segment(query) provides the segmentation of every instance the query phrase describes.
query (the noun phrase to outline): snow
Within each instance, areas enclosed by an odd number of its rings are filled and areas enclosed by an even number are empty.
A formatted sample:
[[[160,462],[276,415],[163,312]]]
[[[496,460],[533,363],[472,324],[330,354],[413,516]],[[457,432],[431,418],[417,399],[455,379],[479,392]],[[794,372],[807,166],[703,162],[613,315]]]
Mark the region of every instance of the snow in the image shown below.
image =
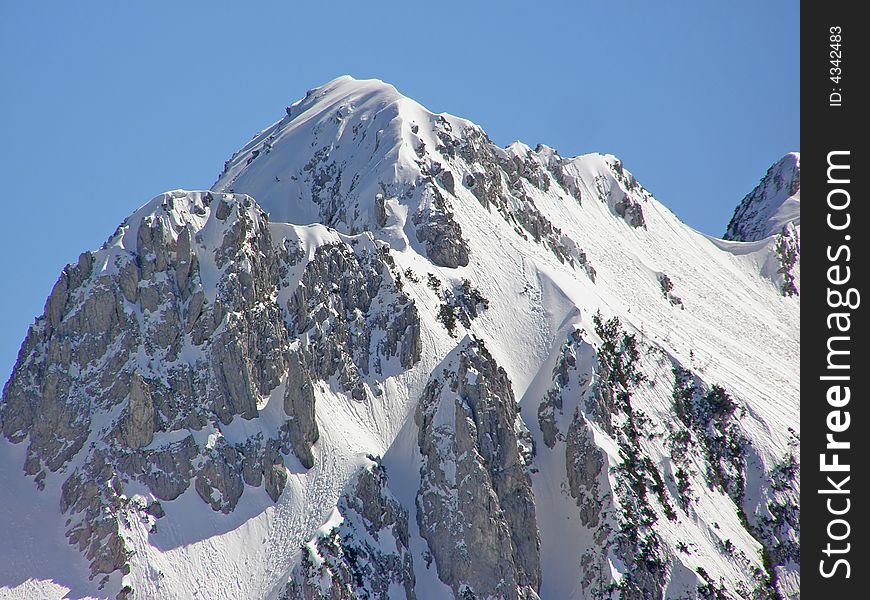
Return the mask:
[[[341,519],[335,508],[339,495],[370,454],[383,456],[390,490],[409,511],[410,540],[419,599],[450,598],[450,592],[424,560],[427,549],[414,518],[421,463],[413,412],[429,375],[445,363],[466,332],[482,339],[498,364],[507,370],[538,452],[532,479],[541,536],[542,598],[584,598],[576,578],[578,556],[594,541],[579,520],[576,503],[566,491],[564,442],[550,450],[544,445],[537,419],[537,407],[551,383],[556,358],[568,334],[578,328],[595,344],[591,315],[615,316],[646,345],[661,347],[709,384],[721,384],[748,409],[742,425],[759,452],[748,482],[747,502],[750,507],[761,501],[761,470],[779,460],[788,447],[790,428],[799,432],[799,299],[782,297],[762,268],[770,256],[770,241],[726,242],[695,232],[650,195],[626,189],[614,174],[615,157],[590,153],[564,162],[565,179],[583,197],[580,204],[554,181],[546,193],[523,180],[521,186],[538,210],[584,251],[597,272],[595,284],[580,270],[561,263],[545,245],[519,237],[497,211],[486,211],[461,180],[480,166],[438,153],[437,123],[447,122],[456,137],[476,125],[450,115],[435,115],[383,82],[342,77],[313,91],[289,108],[289,114],[258,134],[233,157],[212,190],[250,194],[269,215],[273,243],[301,244],[306,256],[292,271],[277,297],[284,307],[315,249],[323,244],[388,242],[400,272],[412,269],[420,282],[404,278],[404,290],[414,300],[424,323],[422,361],[407,371],[396,368],[381,381],[382,394],[359,403],[340,391],[335,382],[318,382],[316,411],[321,437],[314,448],[315,467],[307,472],[293,457],[285,457],[289,474],[286,490],[274,505],[262,488],[247,488],[234,512],[225,515],[211,511],[191,488],[175,501],[162,503],[166,513],[153,533],[135,522],[128,534],[137,552],[129,579],[140,597],[274,598],[282,590],[304,544]],[[4,541],[0,571],[0,592],[21,599],[35,593],[94,594],[83,558],[65,542],[55,479],[42,494],[20,473],[24,447],[0,442],[0,535]],[[450,206],[472,251],[470,265],[450,270],[431,263],[415,236],[412,216],[427,203],[416,190],[420,172],[416,151],[420,143],[454,174],[456,192]],[[695,521],[658,519],[668,545],[687,538],[696,543],[688,562],[735,583],[742,575],[734,564],[723,564],[716,545],[728,538],[757,563],[758,547],[742,528],[729,498],[696,484],[699,499]],[[436,320],[441,300],[425,283],[430,272],[448,287],[468,277],[491,304],[455,339]],[[205,428],[195,435],[242,439],[259,430],[274,432],[283,420],[283,383],[261,402],[257,421],[236,420],[218,431]],[[134,251],[139,221],[178,191],[156,198],[133,214],[108,247],[114,252]],[[637,393],[638,407],[661,420],[671,414],[671,389],[662,381]],[[312,194],[312,173],[333,163],[342,173],[334,195],[344,199],[345,221],[330,206],[331,193]],[[646,227],[634,228],[613,213],[612,193],[601,199],[600,189],[630,193],[642,206]],[[218,248],[222,231],[213,216],[184,213],[184,220],[199,219],[201,248]],[[560,159],[552,149],[515,142],[503,152],[549,164]],[[783,200],[768,220],[775,225],[799,220],[799,196]],[[595,442],[615,465],[620,459],[615,441],[591,422]],[[685,308],[674,307],[663,297],[657,275],[668,275]],[[215,264],[200,262],[203,282],[211,298],[221,275]],[[672,581],[674,595],[694,587],[695,572],[684,572]],[[584,390],[577,390],[573,405],[564,405],[558,428],[565,432]],[[373,211],[376,195],[384,197],[387,221],[378,227]],[[587,344],[577,362],[592,369],[592,346]],[[649,373],[667,369],[648,356],[642,366]],[[167,444],[180,434],[158,433],[151,445]],[[668,469],[661,447],[646,447]],[[612,556],[614,578],[625,568]],[[311,158],[324,149],[320,163]]]

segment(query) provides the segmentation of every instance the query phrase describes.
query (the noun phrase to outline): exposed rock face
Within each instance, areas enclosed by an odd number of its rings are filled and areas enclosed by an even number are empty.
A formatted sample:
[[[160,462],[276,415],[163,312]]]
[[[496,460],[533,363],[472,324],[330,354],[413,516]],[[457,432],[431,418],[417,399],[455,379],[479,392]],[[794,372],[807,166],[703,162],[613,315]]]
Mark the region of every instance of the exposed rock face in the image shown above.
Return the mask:
[[[308,370],[314,377],[326,380],[336,375],[343,390],[362,401],[370,390],[365,380],[391,370],[388,363],[396,358],[401,369],[409,368],[419,360],[421,350],[420,323],[415,304],[395,285],[398,275],[390,254],[371,245],[357,254],[345,244],[328,244],[319,247],[306,267],[298,286],[288,303],[288,310],[296,333],[302,340],[301,353]],[[380,341],[375,341],[374,331],[384,331]]]
[[[385,204],[385,199],[382,193],[376,196],[374,209],[375,211],[375,219],[378,226],[382,227],[386,226],[387,222],[387,214]]]
[[[436,186],[429,185],[426,190],[432,197],[430,210],[416,214],[414,220],[418,226],[416,233],[417,241],[425,244],[426,255],[435,265],[451,268],[469,265],[469,250],[467,242],[462,235],[462,230],[450,210],[446,200]]]
[[[580,411],[576,411],[566,438],[567,470],[567,479],[572,496],[577,500],[581,510],[581,514],[584,524],[595,527],[603,511],[598,492],[599,484],[598,480],[605,466],[605,459],[601,449],[594,445],[591,433]]]
[[[314,458],[310,447],[319,439],[319,432],[315,417],[315,403],[314,384],[305,361],[305,355],[301,352],[296,352],[290,358],[284,397],[284,413],[295,416],[287,425],[290,433],[291,441],[295,453],[304,467],[311,468],[314,464]]]
[[[448,212],[431,212],[417,231],[417,240],[426,244],[426,254],[435,265],[451,268],[468,265],[469,258],[467,244],[463,243],[462,232],[460,227]]]
[[[517,434],[518,410],[507,374],[497,366],[481,341],[466,340],[460,346],[456,356],[428,384],[421,399],[416,418],[419,429],[418,441],[424,461],[417,501],[417,521],[436,563],[439,578],[458,595],[473,594],[477,597],[534,598],[540,583],[539,542],[530,482]]]
[[[586,391],[586,387],[590,382],[592,375],[591,371],[584,376],[571,375],[583,366],[578,364],[578,349],[582,347],[583,337],[581,331],[575,329],[562,347],[553,371],[553,384],[547,391],[538,408],[538,420],[545,444],[549,448],[553,448],[558,440],[564,440],[564,433],[558,425],[564,414],[564,403],[563,398],[564,390],[573,384],[580,388],[574,394],[579,396]]]
[[[496,210],[514,229],[516,233],[527,240],[529,234],[535,242],[543,244],[553,252],[559,261],[582,268],[593,282],[595,278],[595,271],[582,248],[559,228],[554,225],[535,205],[534,193],[549,191],[552,179],[561,183],[566,180],[560,175],[562,167],[561,159],[547,148],[542,147],[534,152],[520,144],[515,144],[504,150],[493,144],[482,130],[475,128],[468,129],[461,138],[457,137],[446,122],[441,122],[438,131],[442,144],[438,149],[452,156],[453,152],[474,170],[465,177],[465,184],[485,209]],[[579,199],[580,193],[577,189],[566,187],[567,192]]]
[[[222,423],[227,424],[237,414],[249,420],[257,416],[257,401],[277,386],[286,370],[286,351],[289,341],[281,310],[272,297],[279,281],[281,254],[273,248],[265,217],[249,198],[233,205],[225,197],[218,206],[229,206],[224,222],[226,227],[221,244],[215,252],[215,266],[223,272],[216,301],[215,326],[219,328],[214,335],[212,364],[217,386],[224,393],[215,398],[215,411]]]
[[[674,287],[674,283],[668,275],[664,273],[659,273],[657,277],[663,296],[671,305],[684,308],[682,299],[673,293]]]
[[[783,226],[781,233],[777,235],[774,247],[774,251],[779,263],[777,274],[781,277],[780,290],[783,296],[799,296],[797,268],[800,258],[800,229],[791,222]]]
[[[137,449],[149,445],[153,439],[154,429],[154,407],[150,391],[143,379],[135,373],[130,384],[129,400],[125,414],[120,424],[120,434],[122,442],[128,447]]]
[[[348,598],[368,598],[384,600],[395,597],[399,589],[403,597],[412,600],[416,599],[414,570],[409,546],[408,513],[387,488],[387,473],[375,458],[373,462],[361,470],[354,485],[341,497],[333,517],[303,549],[302,562],[293,575],[282,597],[287,600],[342,600]]]
[[[588,547],[580,560],[580,580],[584,588],[599,594],[606,592],[611,576],[608,561],[612,531],[611,525],[607,522],[606,515],[613,510],[611,490],[607,476],[608,471],[606,454],[595,444],[590,428],[579,408],[575,412],[566,439],[566,475],[570,493],[576,502],[582,524],[594,532],[593,537],[595,545]]]
[[[85,253],[76,265],[67,266],[46,302],[46,312],[31,328],[19,354],[17,366],[3,391],[2,424],[4,437],[18,443],[29,438],[26,472],[36,476],[44,467],[56,471],[81,449],[88,435],[91,424],[92,408],[111,406],[128,394],[130,377],[119,379],[112,373],[95,373],[85,387],[78,384],[77,371],[102,357],[108,369],[119,369],[139,340],[138,324],[125,313],[120,296],[110,278],[93,272],[94,259]],[[111,345],[115,351],[111,357],[106,356]]]
[[[128,553],[123,543],[119,510],[146,511],[125,497],[125,484],[132,481],[145,485],[154,499],[173,500],[191,487],[214,511],[233,512],[247,485],[263,488],[277,502],[286,484],[285,458],[295,454],[306,469],[314,466],[312,447],[320,437],[315,417],[315,386],[337,374],[344,390],[358,400],[365,398],[369,370],[379,374],[395,359],[392,371],[401,371],[419,360],[421,349],[420,322],[414,304],[395,287],[388,253],[379,252],[369,239],[358,258],[348,244],[338,243],[316,249],[286,307],[277,304],[281,290],[298,282],[291,277],[302,257],[294,242],[272,239],[266,216],[247,196],[172,192],[157,198],[124,223],[99,252],[83,254],[78,263],[66,268],[46,304],[46,313],[31,329],[0,406],[3,435],[14,442],[29,440],[25,471],[41,485],[48,472],[58,472],[91,441],[106,444],[87,450],[63,486],[62,511],[70,513],[69,539],[86,553],[94,575],[125,569]],[[265,402],[281,403],[286,420],[275,430],[255,425]],[[223,434],[236,418],[255,422],[247,437],[230,439]]]
[[[615,212],[633,227],[644,227],[645,221],[641,205],[628,196],[624,196],[620,200],[615,203],[614,208]]]
[[[646,223],[643,211],[642,204],[649,201],[652,197],[650,193],[638,183],[634,176],[625,169],[622,162],[617,158],[608,156],[605,161],[611,173],[595,176],[595,191],[601,201],[607,204],[613,214],[621,218],[633,228],[646,228]]]
[[[248,198],[166,194],[149,205],[150,211],[124,224],[99,252],[83,256],[78,265],[66,269],[47,304],[46,314],[33,328],[3,398],[4,434],[12,440],[30,436],[26,472],[44,479],[46,469],[55,472],[81,450],[86,438],[120,441],[88,454],[66,482],[61,507],[75,518],[68,534],[72,543],[86,548],[94,573],[108,573],[125,565],[126,552],[118,532],[117,512],[125,481],[136,480],[148,486],[155,498],[174,499],[195,480],[198,493],[216,510],[231,511],[243,491],[237,448],[224,442],[210,449],[201,448],[190,438],[149,448],[160,433],[229,423],[236,415],[249,419],[257,417],[257,401],[278,384],[283,374],[287,337],[280,311],[269,298],[277,280],[278,258],[261,215]],[[215,203],[223,220],[231,219],[212,260],[201,240],[191,241],[213,222],[209,217]],[[215,288],[206,292],[201,269],[201,254],[221,272]],[[247,449],[254,454],[265,450],[252,440]],[[136,361],[137,351],[151,359],[145,364]],[[42,419],[33,420],[34,407],[43,409]],[[112,423],[115,406],[121,415]],[[98,485],[111,480],[112,486]]]

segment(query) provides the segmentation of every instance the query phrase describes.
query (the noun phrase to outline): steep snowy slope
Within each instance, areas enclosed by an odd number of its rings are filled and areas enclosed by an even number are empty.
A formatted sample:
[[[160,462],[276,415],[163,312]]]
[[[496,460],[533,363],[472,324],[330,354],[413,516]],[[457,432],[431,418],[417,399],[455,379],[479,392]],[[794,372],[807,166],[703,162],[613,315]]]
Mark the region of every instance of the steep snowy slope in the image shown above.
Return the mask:
[[[28,548],[57,545],[58,526],[85,557],[80,567],[49,560],[33,571],[0,565],[0,592],[16,597],[63,588],[100,597],[317,598],[766,598],[798,597],[798,419],[799,303],[768,270],[773,242],[725,242],[696,233],[657,202],[612,155],[563,158],[548,146],[496,148],[479,127],[461,118],[431,113],[384,83],[343,77],[309,93],[229,160],[211,192],[169,192],[142,207],[100,248],[66,269],[26,340],[0,406],[0,461],[23,498],[0,518],[0,530],[11,531],[49,497],[60,503],[55,524],[9,540],[2,554],[19,557]]]

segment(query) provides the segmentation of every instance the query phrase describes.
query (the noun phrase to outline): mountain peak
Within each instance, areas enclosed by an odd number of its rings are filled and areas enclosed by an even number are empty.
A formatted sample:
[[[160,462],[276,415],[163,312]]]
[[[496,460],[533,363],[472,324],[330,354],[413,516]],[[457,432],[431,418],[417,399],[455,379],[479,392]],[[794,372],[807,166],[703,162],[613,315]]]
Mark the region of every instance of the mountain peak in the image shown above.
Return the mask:
[[[358,79],[350,75],[341,75],[314,90],[326,92],[334,92],[348,94],[361,91],[377,92],[402,96],[393,85],[377,78],[365,79]]]
[[[770,167],[765,175],[751,193],[746,196],[737,207],[724,235],[724,239],[736,241],[756,241],[780,233],[785,225],[792,223],[798,226],[800,215],[800,153],[791,151]]]
[[[348,75],[342,75],[321,86],[309,90],[304,98],[300,99],[288,108],[288,114],[298,114],[314,106],[319,107],[320,111],[346,104],[364,105],[374,103],[389,103],[405,98],[394,86],[378,79],[357,79]]]
[[[372,227],[374,200],[379,193],[388,197],[420,182],[424,149],[451,142],[447,137],[461,137],[472,123],[449,115],[432,113],[416,102],[402,95],[393,86],[378,80],[358,80],[348,76],[342,76],[308,92],[305,97],[287,107],[283,118],[259,133],[227,161],[212,190],[223,192],[242,192],[253,195],[274,221],[300,223],[322,222],[351,234]]]

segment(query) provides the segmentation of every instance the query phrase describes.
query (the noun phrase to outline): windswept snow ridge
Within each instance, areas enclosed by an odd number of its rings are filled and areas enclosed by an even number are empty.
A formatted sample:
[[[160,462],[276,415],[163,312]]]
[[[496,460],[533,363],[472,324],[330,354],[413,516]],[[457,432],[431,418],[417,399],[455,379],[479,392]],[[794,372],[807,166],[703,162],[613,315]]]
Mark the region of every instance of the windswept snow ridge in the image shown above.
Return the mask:
[[[786,155],[739,206],[723,241],[686,227],[609,154],[565,158],[547,146],[495,146],[480,127],[461,118],[431,112],[380,81],[342,77],[310,92],[230,158],[211,191],[163,193],[132,214],[104,244],[65,269],[24,343],[0,403],[1,534],[0,597],[193,598],[391,598],[760,599],[799,598],[799,154]]]

